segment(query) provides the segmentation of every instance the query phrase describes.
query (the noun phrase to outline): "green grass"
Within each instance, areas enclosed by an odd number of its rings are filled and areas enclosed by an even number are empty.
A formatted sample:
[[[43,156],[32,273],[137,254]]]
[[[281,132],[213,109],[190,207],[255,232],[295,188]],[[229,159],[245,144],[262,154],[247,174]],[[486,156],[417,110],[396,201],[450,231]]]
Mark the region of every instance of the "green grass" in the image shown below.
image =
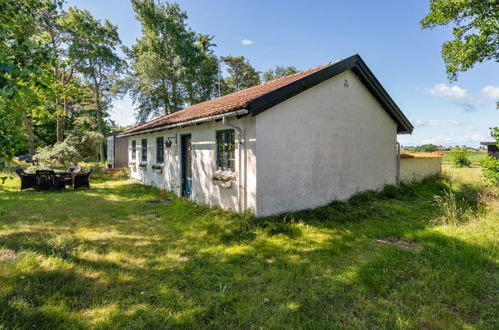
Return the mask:
[[[263,219],[198,206],[120,177],[110,179],[97,175],[91,190],[44,193],[17,190],[18,181],[9,181],[0,188],[0,328],[10,329],[105,328],[376,328],[498,328],[498,210],[459,226],[429,226],[430,221],[440,215],[432,197],[449,188],[461,199],[480,189],[477,182],[452,183],[441,178],[399,187],[390,186],[380,193],[367,192],[358,195],[348,202],[336,202],[326,207]],[[412,242],[413,249],[376,243],[376,238],[390,238]],[[165,199],[165,204],[147,205],[146,201]]]

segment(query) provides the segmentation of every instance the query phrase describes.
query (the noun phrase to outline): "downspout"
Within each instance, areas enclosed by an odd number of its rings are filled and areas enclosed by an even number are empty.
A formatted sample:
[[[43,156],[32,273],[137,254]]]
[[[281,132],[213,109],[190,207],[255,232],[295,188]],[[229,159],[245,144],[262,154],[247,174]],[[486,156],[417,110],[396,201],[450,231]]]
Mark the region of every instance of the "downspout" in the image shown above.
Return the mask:
[[[400,143],[398,142],[396,142],[397,150],[397,167],[396,180],[396,184],[400,184]]]
[[[243,177],[246,178],[246,172],[242,165],[243,164],[242,159],[244,144],[243,139],[244,141],[244,131],[241,127],[231,123],[228,121],[226,115],[223,118],[223,125],[230,127],[236,130],[238,135],[238,166],[239,172],[237,176],[238,190],[238,210],[241,214],[244,210],[245,192],[245,187]],[[244,172],[244,177],[243,175]]]

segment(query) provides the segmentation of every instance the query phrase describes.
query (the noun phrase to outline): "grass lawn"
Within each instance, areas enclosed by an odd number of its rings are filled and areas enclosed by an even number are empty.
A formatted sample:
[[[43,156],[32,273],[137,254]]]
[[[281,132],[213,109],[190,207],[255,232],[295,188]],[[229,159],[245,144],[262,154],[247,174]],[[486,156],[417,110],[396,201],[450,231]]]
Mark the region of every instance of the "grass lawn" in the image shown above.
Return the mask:
[[[460,196],[467,196],[477,183],[451,184],[444,180],[428,180],[424,183],[387,188],[383,193],[366,193],[358,195],[349,202],[336,202],[327,207],[285,215],[277,218],[259,219],[195,205],[123,178],[107,179],[96,177],[91,190],[39,193],[32,191],[18,191],[19,181],[9,181],[0,187],[0,328],[10,329],[21,328],[45,329],[68,328],[337,328],[498,328],[498,273],[499,213],[496,209],[481,217],[459,226],[429,226],[429,222],[440,213],[432,198],[448,185]],[[401,247],[376,242],[378,238],[399,239],[408,242]],[[151,205],[145,202],[159,199],[165,202]]]

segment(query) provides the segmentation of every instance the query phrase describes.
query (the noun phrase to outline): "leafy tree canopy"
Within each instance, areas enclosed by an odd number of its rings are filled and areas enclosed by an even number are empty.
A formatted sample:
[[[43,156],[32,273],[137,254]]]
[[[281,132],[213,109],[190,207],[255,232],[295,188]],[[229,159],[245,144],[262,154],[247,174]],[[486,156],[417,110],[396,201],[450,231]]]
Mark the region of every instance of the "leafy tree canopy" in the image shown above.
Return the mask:
[[[450,80],[457,80],[458,72],[463,72],[471,68],[477,63],[490,60],[499,61],[499,6],[497,0],[430,0],[430,12],[421,22],[422,27],[426,29],[453,23],[454,25],[453,31],[454,39],[446,42],[442,46],[442,55],[445,62],[448,76]]]
[[[286,67],[277,65],[275,68],[272,68],[262,73],[263,80],[264,82],[268,82],[272,80],[287,76],[293,74],[300,72],[293,66],[290,66]]]
[[[223,95],[227,94],[244,89],[255,86],[260,84],[260,79],[259,72],[242,56],[227,56],[222,58],[224,63],[227,65],[227,71],[229,75],[225,80],[225,86],[223,86]]]

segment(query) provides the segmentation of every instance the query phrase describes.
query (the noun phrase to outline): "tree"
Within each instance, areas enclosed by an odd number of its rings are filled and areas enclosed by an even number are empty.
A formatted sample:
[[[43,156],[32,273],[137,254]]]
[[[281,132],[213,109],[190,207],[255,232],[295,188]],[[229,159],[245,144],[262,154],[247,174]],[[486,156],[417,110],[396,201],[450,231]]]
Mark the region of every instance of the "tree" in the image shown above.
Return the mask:
[[[272,80],[284,77],[293,74],[300,72],[293,66],[286,67],[277,65],[275,68],[272,68],[262,73],[263,80],[264,82],[268,82]]]
[[[499,6],[496,0],[430,0],[430,13],[420,22],[424,29],[433,28],[443,25],[454,24],[453,33],[455,39],[445,42],[442,46],[442,54],[446,67],[449,80],[457,80],[457,76],[458,72],[463,72],[471,68],[477,63],[492,60],[499,61]]]
[[[107,99],[112,97],[110,90],[119,78],[124,69],[126,64],[116,53],[116,49],[121,43],[116,27],[106,20],[103,23],[96,19],[87,11],[73,8],[70,8],[61,25],[68,31],[69,37],[69,51],[68,55],[75,68],[82,76],[93,93],[98,133],[104,135],[103,122],[103,114],[105,110],[104,105]],[[101,141],[100,148],[100,160],[104,162],[104,157],[105,153],[103,141]]]
[[[223,90],[223,95],[227,94],[244,89],[255,86],[260,84],[260,79],[259,72],[255,70],[247,60],[242,56],[228,56],[222,58],[224,63],[227,65],[227,69],[229,76],[225,78],[225,82]]]
[[[489,184],[494,185],[499,185],[499,159],[492,156],[488,156],[480,161],[480,165],[484,168],[482,168],[483,175],[485,179]],[[491,136],[497,141],[497,146],[499,146],[499,127],[491,127]]]
[[[13,156],[15,149],[19,146],[21,134],[17,128],[22,115],[18,107],[8,107],[14,103],[22,101],[22,94],[32,87],[42,88],[46,87],[39,74],[41,66],[50,61],[50,52],[46,41],[39,28],[39,18],[38,13],[48,5],[48,1],[38,0],[27,0],[23,1],[3,0],[0,4],[0,56],[0,169]]]
[[[418,146],[414,148],[414,151],[419,152],[435,152],[439,147],[439,146],[432,144],[423,144],[425,145]]]
[[[53,62],[50,71],[54,76],[53,83],[54,97],[53,106],[56,117],[56,139],[58,143],[64,141],[65,121],[68,114],[70,101],[68,95],[73,88],[75,70],[70,66],[70,62],[68,58],[68,46],[67,41],[69,36],[62,23],[64,19],[65,13],[62,8],[66,0],[50,0],[49,4],[40,14],[42,18],[41,23],[41,30],[47,34],[51,51],[53,56]]]
[[[138,105],[137,118],[139,122],[145,121],[151,117],[168,114],[180,110],[186,104],[192,104],[207,100],[214,96],[218,72],[218,63],[212,51],[212,36],[195,34],[186,24],[187,16],[186,12],[181,10],[178,4],[156,2],[152,0],[132,0],[133,7],[137,18],[141,23],[143,36],[131,48],[126,50],[131,63],[131,72],[128,78],[128,86],[134,103]]]

